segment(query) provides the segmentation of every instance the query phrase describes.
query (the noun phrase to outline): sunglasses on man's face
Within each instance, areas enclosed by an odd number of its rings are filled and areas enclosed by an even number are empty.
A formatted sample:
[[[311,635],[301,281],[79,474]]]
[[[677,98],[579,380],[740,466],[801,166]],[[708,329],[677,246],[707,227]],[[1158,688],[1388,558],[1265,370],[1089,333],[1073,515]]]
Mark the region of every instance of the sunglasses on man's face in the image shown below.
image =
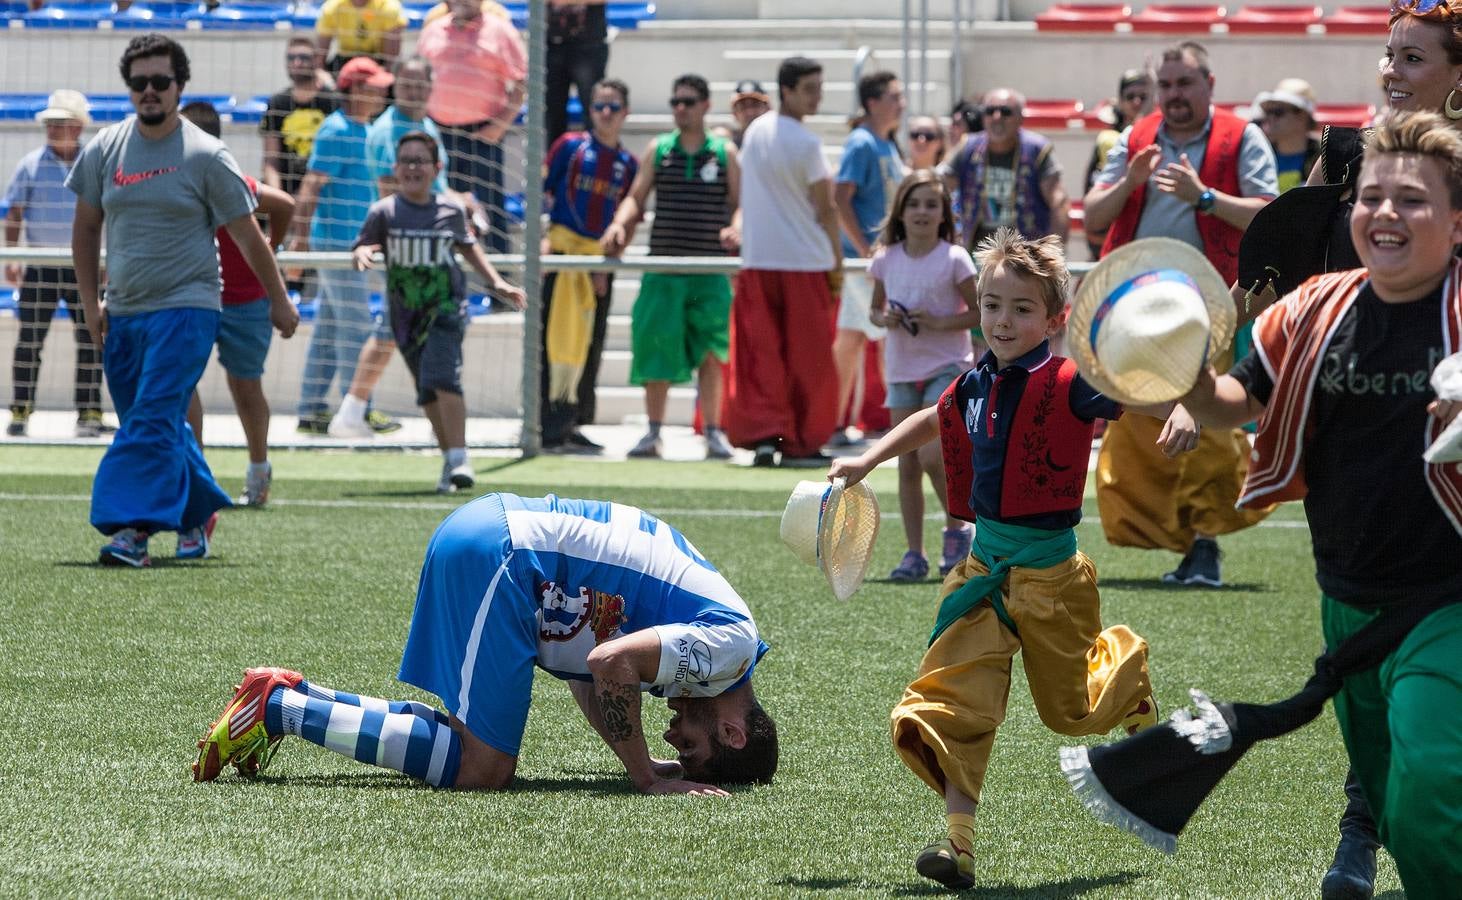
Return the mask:
[[[602,113],[607,112],[613,114],[620,112],[623,108],[622,103],[612,102],[597,102],[592,104],[592,111]]]
[[[315,55],[312,53],[292,53],[287,55],[287,60],[292,63],[313,63],[315,60]]]
[[[668,104],[673,108],[687,108],[696,105],[699,101],[698,97],[677,96],[670,99]]]
[[[172,75],[157,74],[149,76],[133,76],[126,79],[126,84],[133,93],[142,93],[150,86],[154,91],[161,92],[166,90],[174,84],[176,78]]]
[[[938,132],[921,130],[922,131],[911,131],[909,134],[910,139],[914,141],[935,141],[939,139]]]
[[[1004,105],[1000,106],[988,106],[984,108],[985,114],[992,116],[997,114],[1006,117],[1013,117],[1018,111],[1011,106]]]

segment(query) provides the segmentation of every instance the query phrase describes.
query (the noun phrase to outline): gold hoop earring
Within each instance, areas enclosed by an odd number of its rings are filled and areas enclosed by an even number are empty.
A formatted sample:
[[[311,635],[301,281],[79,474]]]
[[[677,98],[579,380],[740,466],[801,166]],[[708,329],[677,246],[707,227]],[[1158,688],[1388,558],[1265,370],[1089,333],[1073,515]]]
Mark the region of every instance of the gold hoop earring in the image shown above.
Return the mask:
[[[1454,98],[1462,94],[1459,90],[1453,89],[1446,97],[1443,110],[1446,117],[1451,121],[1462,120],[1462,106],[1454,106]]]

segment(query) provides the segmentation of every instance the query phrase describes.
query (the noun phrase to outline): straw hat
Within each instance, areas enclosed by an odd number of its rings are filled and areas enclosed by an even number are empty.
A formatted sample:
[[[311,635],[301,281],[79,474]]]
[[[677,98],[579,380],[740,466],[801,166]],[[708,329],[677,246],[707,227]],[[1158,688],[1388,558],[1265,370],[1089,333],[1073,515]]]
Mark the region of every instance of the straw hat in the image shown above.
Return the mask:
[[[818,567],[825,575],[836,597],[841,600],[848,600],[861,585],[868,567],[880,522],[878,502],[871,488],[860,482],[848,488],[844,479],[838,478],[833,483],[804,481],[797,484],[785,508],[780,527],[781,539],[804,563]]]
[[[54,92],[49,96],[46,108],[35,114],[35,121],[43,124],[51,122],[74,121],[84,126],[89,126],[91,122],[87,98],[81,93],[75,90],[61,89]]]
[[[1126,244],[1108,255],[1083,280],[1072,303],[1067,344],[1082,376],[1106,395],[1126,405],[1160,404],[1177,399],[1191,389],[1205,363],[1228,347],[1236,328],[1236,313],[1229,289],[1211,263],[1190,244],[1170,238],[1149,238]]]

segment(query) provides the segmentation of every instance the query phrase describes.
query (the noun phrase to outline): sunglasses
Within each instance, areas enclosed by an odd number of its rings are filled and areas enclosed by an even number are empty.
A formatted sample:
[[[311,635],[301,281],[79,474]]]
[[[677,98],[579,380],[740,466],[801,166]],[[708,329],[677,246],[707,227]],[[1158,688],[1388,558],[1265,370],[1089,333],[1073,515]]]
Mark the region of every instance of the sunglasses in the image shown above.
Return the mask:
[[[306,62],[313,63],[315,60],[315,55],[312,53],[292,53],[287,55],[288,62]]]
[[[135,76],[129,77],[125,81],[130,90],[135,93],[143,93],[149,85],[154,91],[161,92],[166,90],[173,85],[176,79],[173,75],[165,75],[159,74],[150,76]]]
[[[908,134],[910,139],[916,141],[935,141],[939,139],[938,133],[933,131],[912,131]]]
[[[1016,115],[1018,111],[1014,107],[1006,105],[1000,106],[989,106],[984,108],[985,115],[994,115],[998,114],[1005,117],[1012,117]]]
[[[435,163],[428,157],[397,157],[396,164],[408,169],[417,168],[426,168],[431,166]]]
[[[699,98],[693,97],[672,97],[669,101],[669,105],[673,108],[681,108],[693,106],[700,102]]]
[[[890,299],[887,300],[888,306],[896,312],[899,316],[900,320],[898,324],[912,336],[917,336],[919,332],[919,324],[909,321],[907,317],[909,312],[908,308],[901,302]]]
[[[615,102],[595,102],[591,107],[594,112],[608,112],[612,114],[620,112],[624,108],[622,103]]]

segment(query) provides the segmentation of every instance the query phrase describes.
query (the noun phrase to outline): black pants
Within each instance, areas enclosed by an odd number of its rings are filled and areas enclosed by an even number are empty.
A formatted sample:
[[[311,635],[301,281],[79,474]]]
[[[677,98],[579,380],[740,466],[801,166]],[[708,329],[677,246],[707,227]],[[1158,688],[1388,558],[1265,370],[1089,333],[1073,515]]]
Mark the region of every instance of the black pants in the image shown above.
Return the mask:
[[[456,127],[440,126],[443,145],[448,155],[447,164],[448,185],[452,190],[470,194],[477,198],[486,210],[490,225],[489,233],[481,236],[481,243],[486,253],[507,253],[509,248],[508,236],[510,225],[506,212],[503,182],[504,152],[500,144],[482,140],[472,131]]]
[[[584,109],[584,119],[588,122],[588,109],[591,102],[593,85],[605,76],[610,46],[606,43],[551,45],[547,49],[545,91],[547,147],[569,129],[566,107],[571,84],[575,89]]]
[[[13,360],[13,409],[33,407],[41,360],[41,351],[59,302],[65,300],[74,325],[76,345],[75,402],[78,412],[101,412],[101,394],[102,370],[99,356],[85,323],[83,308],[78,295],[74,270],[68,267],[28,266],[24,271],[18,302],[20,329]]]
[[[1359,781],[1353,770],[1348,771],[1344,790],[1347,797],[1347,804],[1339,823],[1339,830],[1343,838],[1347,837],[1367,843],[1373,848],[1379,847],[1380,843],[1375,822]]]
[[[558,275],[550,272],[543,277],[543,301],[540,307],[545,338],[540,351],[540,419],[543,445],[550,446],[561,444],[570,432],[579,426],[593,423],[596,411],[595,389],[607,330],[607,323],[613,286],[613,273],[608,274],[604,293],[595,295],[595,314],[588,355],[577,388],[575,400],[568,402],[556,402],[549,398],[549,370],[546,349],[546,335],[553,289]]]

